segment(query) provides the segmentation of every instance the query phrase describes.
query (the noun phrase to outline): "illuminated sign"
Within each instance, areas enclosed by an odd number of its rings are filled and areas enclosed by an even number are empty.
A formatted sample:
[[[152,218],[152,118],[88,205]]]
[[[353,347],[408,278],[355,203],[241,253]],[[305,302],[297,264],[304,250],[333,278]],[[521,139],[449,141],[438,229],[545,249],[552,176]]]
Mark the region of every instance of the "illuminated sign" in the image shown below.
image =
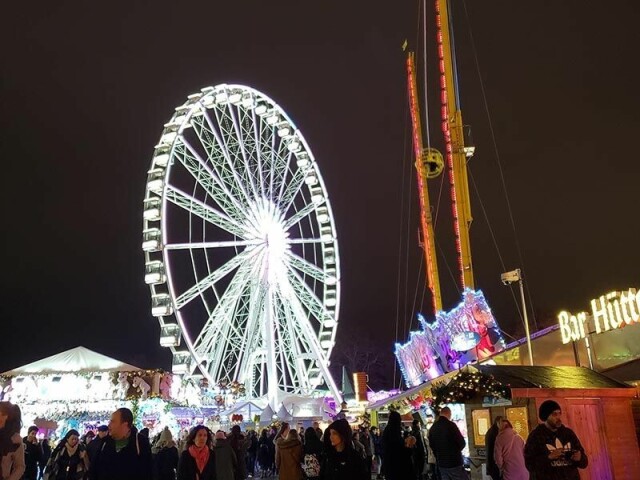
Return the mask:
[[[591,315],[584,311],[574,315],[564,310],[558,314],[558,318],[563,344],[585,338],[589,333],[589,320],[593,320],[596,334],[620,328],[640,321],[640,292],[630,288],[627,292],[612,292],[591,301]]]
[[[422,330],[410,332],[408,343],[396,344],[395,353],[407,386],[415,386],[448,372],[458,369],[471,362],[484,359],[504,349],[505,345],[498,325],[481,291],[473,291],[468,289],[463,292],[463,301],[451,311],[439,311],[434,321],[428,322],[422,315],[418,315]]]

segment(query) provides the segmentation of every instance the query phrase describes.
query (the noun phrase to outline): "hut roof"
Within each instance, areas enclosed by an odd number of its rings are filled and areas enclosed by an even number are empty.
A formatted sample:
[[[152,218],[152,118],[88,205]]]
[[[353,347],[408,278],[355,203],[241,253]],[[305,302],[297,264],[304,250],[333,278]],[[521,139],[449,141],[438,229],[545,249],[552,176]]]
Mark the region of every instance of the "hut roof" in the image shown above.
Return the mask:
[[[485,365],[474,365],[473,367],[485,374],[491,375],[499,382],[512,388],[562,388],[566,389],[609,388],[627,388],[628,386],[613,379],[584,367],[558,366],[507,366]]]

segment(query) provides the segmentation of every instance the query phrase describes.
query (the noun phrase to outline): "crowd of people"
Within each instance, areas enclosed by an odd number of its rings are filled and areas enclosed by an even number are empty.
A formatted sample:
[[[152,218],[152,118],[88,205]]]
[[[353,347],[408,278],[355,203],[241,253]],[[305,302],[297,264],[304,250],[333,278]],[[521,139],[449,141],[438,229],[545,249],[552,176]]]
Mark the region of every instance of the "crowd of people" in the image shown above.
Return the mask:
[[[276,476],[281,480],[369,480],[373,478],[389,480],[449,480],[468,479],[462,456],[465,440],[451,417],[451,410],[444,406],[426,436],[419,421],[415,420],[410,428],[404,427],[399,412],[390,412],[388,422],[381,433],[376,427],[360,427],[355,431],[345,418],[335,420],[324,432],[316,421],[312,427],[295,429],[287,423],[261,431],[259,437],[253,429],[243,433],[237,424],[227,433],[218,429],[215,433],[202,424],[182,433],[177,442],[167,427],[150,440],[148,429],[136,430],[132,411],[122,407],[113,413],[109,423],[82,435],[71,428],[52,449],[47,440],[37,441],[38,427],[28,427],[26,438],[19,437],[22,426],[20,407],[7,402],[0,402],[0,480],[243,480],[254,477],[269,478]],[[540,406],[539,415],[542,423],[532,431],[526,442],[518,436],[507,419],[498,416],[486,435],[487,453],[487,473],[494,480],[559,479],[579,480],[578,468],[587,467],[587,457],[575,433],[562,424],[562,412],[557,402],[547,401]]]

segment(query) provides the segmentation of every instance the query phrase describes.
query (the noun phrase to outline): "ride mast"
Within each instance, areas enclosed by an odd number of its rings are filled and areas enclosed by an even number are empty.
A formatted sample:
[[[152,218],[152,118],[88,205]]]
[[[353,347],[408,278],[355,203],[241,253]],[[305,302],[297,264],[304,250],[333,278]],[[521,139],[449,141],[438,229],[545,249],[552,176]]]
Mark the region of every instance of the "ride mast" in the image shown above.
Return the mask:
[[[464,135],[464,127],[455,77],[450,27],[449,0],[435,0],[436,16],[436,30],[439,61],[441,96],[441,119],[446,148],[445,154],[451,189],[451,200],[461,285],[463,290],[467,288],[474,289],[475,285],[474,281],[469,231],[472,221],[467,169],[467,158],[473,154],[473,147],[465,148]]]

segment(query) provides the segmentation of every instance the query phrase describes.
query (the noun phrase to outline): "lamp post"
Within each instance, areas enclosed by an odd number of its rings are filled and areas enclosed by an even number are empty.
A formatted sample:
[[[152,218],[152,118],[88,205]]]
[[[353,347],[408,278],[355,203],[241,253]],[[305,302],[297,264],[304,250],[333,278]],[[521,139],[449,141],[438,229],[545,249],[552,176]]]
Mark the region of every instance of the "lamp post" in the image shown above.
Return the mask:
[[[501,279],[504,285],[509,285],[514,282],[518,282],[519,283],[525,328],[528,349],[529,361],[530,365],[533,366],[533,361],[532,350],[529,326],[525,298],[521,269],[516,269],[502,274]]]

